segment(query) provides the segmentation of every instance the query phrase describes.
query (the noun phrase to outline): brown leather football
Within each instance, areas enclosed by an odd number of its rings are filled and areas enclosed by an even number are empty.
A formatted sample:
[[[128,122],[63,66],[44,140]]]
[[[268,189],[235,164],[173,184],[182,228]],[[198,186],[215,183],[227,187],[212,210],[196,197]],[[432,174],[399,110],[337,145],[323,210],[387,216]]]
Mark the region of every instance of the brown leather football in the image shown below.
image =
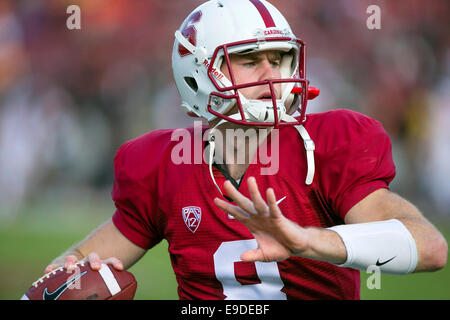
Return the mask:
[[[56,269],[51,272],[46,274],[33,283],[27,292],[23,295],[22,300],[133,300],[136,291],[137,283],[134,276],[129,271],[119,271],[104,263],[99,271],[93,271],[87,263],[82,262],[77,263],[73,271],[69,272],[63,267]]]

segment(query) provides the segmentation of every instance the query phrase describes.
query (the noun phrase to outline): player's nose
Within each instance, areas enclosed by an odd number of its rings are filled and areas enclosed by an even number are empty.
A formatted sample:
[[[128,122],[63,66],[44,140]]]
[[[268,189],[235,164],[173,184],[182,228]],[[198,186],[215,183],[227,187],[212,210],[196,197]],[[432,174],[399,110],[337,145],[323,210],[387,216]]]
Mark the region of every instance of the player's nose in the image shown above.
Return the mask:
[[[266,58],[261,61],[260,66],[261,70],[260,79],[258,80],[263,81],[277,79],[281,77],[281,76],[278,69],[270,60]],[[281,84],[279,83],[274,83],[273,87],[274,93],[277,99],[279,99],[281,94],[280,92],[281,90]],[[265,89],[270,90],[270,86],[268,84],[264,86]]]
[[[259,80],[268,80],[275,79],[276,77],[276,71],[274,67],[271,62],[267,59],[263,59],[260,63],[260,75],[261,79]]]

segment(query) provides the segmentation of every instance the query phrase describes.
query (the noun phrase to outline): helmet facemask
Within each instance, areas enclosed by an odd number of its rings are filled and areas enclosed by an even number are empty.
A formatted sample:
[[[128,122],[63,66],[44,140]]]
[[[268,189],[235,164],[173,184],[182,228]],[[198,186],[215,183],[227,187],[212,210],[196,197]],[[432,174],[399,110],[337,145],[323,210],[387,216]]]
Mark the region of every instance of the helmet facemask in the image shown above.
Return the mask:
[[[306,107],[308,81],[304,79],[304,46],[303,41],[286,37],[267,38],[262,41],[255,39],[227,44],[217,47],[208,66],[207,74],[217,91],[211,91],[207,111],[224,120],[238,124],[254,126],[281,126],[301,124],[304,118],[304,111]],[[269,50],[281,52],[280,69],[281,78],[264,80],[255,82],[236,84],[233,70],[230,60],[230,54],[241,55]],[[265,86],[269,88],[271,100],[248,99],[238,90],[257,86]],[[223,61],[227,62],[230,80],[220,71]],[[277,99],[275,87],[281,83],[281,97]],[[290,116],[297,110],[301,115],[298,120]],[[231,110],[237,106],[238,113],[228,115]]]

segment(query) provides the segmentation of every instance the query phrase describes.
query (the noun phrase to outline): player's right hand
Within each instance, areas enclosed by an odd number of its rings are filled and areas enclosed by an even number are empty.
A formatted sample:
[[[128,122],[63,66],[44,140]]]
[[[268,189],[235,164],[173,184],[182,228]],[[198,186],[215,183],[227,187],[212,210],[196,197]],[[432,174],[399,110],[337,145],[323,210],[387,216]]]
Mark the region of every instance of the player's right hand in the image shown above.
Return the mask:
[[[120,271],[124,270],[123,263],[118,259],[114,257],[106,258],[108,259],[101,260],[98,254],[92,251],[85,259],[81,260],[89,263],[91,269],[96,271],[100,270],[102,264],[108,264],[112,265],[115,269]],[[63,264],[56,264],[54,263],[47,266],[44,273],[48,273],[60,267],[63,267],[69,271],[75,270],[75,265],[79,262],[78,258],[74,255],[68,255],[65,259]]]

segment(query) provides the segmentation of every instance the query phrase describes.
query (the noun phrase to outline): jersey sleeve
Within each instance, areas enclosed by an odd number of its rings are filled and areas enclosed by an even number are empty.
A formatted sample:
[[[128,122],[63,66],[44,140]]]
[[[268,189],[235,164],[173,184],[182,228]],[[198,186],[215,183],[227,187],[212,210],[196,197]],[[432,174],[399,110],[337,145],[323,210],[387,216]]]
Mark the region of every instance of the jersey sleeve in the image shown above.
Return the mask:
[[[320,173],[320,183],[322,191],[333,211],[343,219],[349,210],[361,200],[376,190],[382,188],[389,189],[389,184],[395,176],[396,170],[392,155],[392,148],[390,138],[380,123],[370,118],[361,115],[357,116],[353,115],[343,123],[344,128],[340,134],[334,134],[331,140],[339,139],[337,149],[330,148],[324,155]]]
[[[160,224],[158,213],[156,194],[152,188],[151,178],[144,179],[138,165],[135,165],[135,156],[128,150],[132,147],[133,141],[130,141],[119,148],[114,159],[114,180],[112,196],[116,209],[112,219],[114,224],[122,234],[135,244],[145,249],[149,249],[161,241],[162,238],[158,227]]]

